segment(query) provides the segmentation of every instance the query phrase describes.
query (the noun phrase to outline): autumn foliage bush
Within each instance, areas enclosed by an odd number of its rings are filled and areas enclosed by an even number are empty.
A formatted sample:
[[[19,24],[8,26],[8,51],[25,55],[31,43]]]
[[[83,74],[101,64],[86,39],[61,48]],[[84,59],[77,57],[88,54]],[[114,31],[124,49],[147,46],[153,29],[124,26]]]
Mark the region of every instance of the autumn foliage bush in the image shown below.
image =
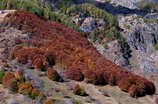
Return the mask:
[[[97,84],[102,85],[107,84],[104,79],[102,72],[103,71],[96,72],[98,71],[90,70],[86,70],[84,71],[85,81],[88,83],[96,84],[97,86]]]
[[[46,66],[45,61],[46,60],[46,63],[48,63],[47,58],[46,59],[45,58],[48,53],[53,55],[55,61],[53,62],[59,63],[66,68],[66,73],[68,77],[74,80],[83,80],[81,76],[84,75],[84,79],[87,79],[89,83],[90,82],[96,84],[106,84],[115,85],[119,86],[122,90],[127,92],[131,94],[132,97],[142,96],[146,94],[154,94],[155,92],[155,87],[153,83],[142,77],[134,74],[121,67],[116,65],[110,61],[106,59],[100,54],[97,51],[93,46],[87,39],[80,35],[80,33],[75,31],[72,29],[64,26],[64,25],[54,22],[52,22],[45,20],[39,18],[32,13],[25,11],[15,11],[17,12],[7,15],[8,19],[4,21],[4,23],[23,31],[24,31],[30,34],[29,39],[29,46],[25,46],[21,47],[18,49],[13,49],[12,56],[20,60],[19,62],[22,62],[27,63],[28,60],[32,60],[32,62],[34,62],[43,66],[43,65]],[[37,57],[37,62],[33,57],[40,55],[39,56],[41,57]]]
[[[16,92],[14,93],[19,93],[25,95],[26,95],[31,98],[34,99],[38,97],[45,97],[44,93],[39,90],[37,90],[37,89],[33,87],[32,83],[30,81],[26,81],[25,79],[25,75],[24,77],[23,72],[19,71],[17,72],[5,72],[3,77],[2,79],[2,83],[4,86],[5,87],[9,89],[9,91]]]
[[[18,93],[20,93],[24,95],[26,95],[31,98],[34,99],[38,97],[45,97],[45,96],[41,91],[36,89],[33,87],[31,82],[27,81],[25,82],[18,83]]]
[[[87,96],[88,95],[85,90],[83,86],[78,85],[77,84],[73,90],[73,93],[77,95],[83,96]]]
[[[9,87],[12,83],[15,79],[16,80],[15,76],[13,72],[6,72],[3,78],[3,81],[2,82],[5,87]]]
[[[18,89],[17,84],[16,78],[14,74],[14,72],[5,72],[5,74],[3,78],[2,85],[3,83],[4,87],[8,88],[9,90],[13,92],[17,92]]]
[[[27,95],[31,92],[32,92],[33,88],[32,84],[29,82],[22,82],[24,83],[19,83],[18,86],[18,92],[22,94]]]
[[[57,73],[57,71],[52,68],[48,68],[47,70],[47,74],[48,78],[54,81],[60,81],[61,79],[60,75]]]
[[[73,67],[70,67],[72,68],[68,68],[70,69],[65,72],[65,77],[68,79],[79,81],[83,81],[84,80],[84,76],[80,69],[77,69]]]
[[[54,101],[52,99],[48,99],[44,101],[44,104],[54,104]]]

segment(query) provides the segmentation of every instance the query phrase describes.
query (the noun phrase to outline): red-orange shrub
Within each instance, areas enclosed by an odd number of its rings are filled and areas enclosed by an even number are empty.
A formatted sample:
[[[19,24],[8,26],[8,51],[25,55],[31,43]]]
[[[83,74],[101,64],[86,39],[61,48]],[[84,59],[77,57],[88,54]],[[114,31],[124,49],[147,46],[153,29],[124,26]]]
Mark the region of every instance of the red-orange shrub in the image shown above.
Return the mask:
[[[60,81],[61,80],[60,76],[57,72],[57,71],[52,68],[48,68],[47,70],[47,74],[48,78],[54,81]]]
[[[27,95],[32,92],[33,88],[32,84],[31,83],[27,81],[28,82],[23,82],[18,84],[18,92],[22,94]]]
[[[44,101],[44,104],[54,104],[54,101],[52,99],[48,99]]]
[[[9,87],[12,83],[12,82],[16,80],[15,76],[13,72],[6,72],[3,78],[2,84],[6,87]]]
[[[25,11],[17,11],[12,14],[10,14],[6,17],[10,18],[6,21],[11,26],[31,34],[30,39],[30,41],[33,43],[29,43],[29,46],[15,50],[14,54],[12,55],[17,58],[18,58],[19,62],[26,63],[28,59],[33,61],[32,57],[36,55],[40,55],[41,58],[37,58],[38,61],[34,61],[36,62],[38,67],[44,66],[43,65],[43,60],[45,60],[45,56],[47,52],[51,52],[54,56],[50,59],[46,59],[50,64],[49,60],[55,60],[55,62],[60,62],[62,66],[66,66],[67,76],[72,79],[77,80],[78,80],[82,79],[81,74],[82,72],[84,74],[85,78],[87,78],[90,82],[94,83],[98,82],[107,83],[111,85],[117,85],[123,90],[128,91],[133,96],[139,96],[147,94],[154,94],[155,92],[155,88],[154,84],[146,79],[127,71],[124,71],[127,69],[121,68],[122,67],[116,65],[110,61],[106,59],[95,49],[91,43],[78,32],[77,32],[70,28],[66,27],[61,24],[40,19],[32,13]],[[125,80],[132,81],[130,83]],[[127,86],[123,85],[127,83]]]
[[[82,72],[80,71],[82,70],[76,69],[70,69],[68,70],[64,73],[66,78],[69,79],[79,81],[83,81],[84,80],[84,76]]]

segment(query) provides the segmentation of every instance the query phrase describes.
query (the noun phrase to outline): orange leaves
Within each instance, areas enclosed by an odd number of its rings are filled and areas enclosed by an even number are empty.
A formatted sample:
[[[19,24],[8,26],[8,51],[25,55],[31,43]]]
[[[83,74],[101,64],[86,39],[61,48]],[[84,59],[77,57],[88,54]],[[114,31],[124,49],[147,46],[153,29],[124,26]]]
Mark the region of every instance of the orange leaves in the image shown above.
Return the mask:
[[[46,60],[46,59],[47,58],[42,55],[37,54],[37,55],[34,56],[32,60],[32,64],[34,68],[40,71],[45,71],[47,66],[48,66],[48,64]]]
[[[89,70],[85,70],[84,72],[85,78],[87,83],[97,84],[98,80],[96,73],[93,72],[95,71]]]
[[[32,92],[33,88],[32,84],[29,82],[22,82],[24,83],[20,83],[18,86],[18,91],[19,93],[27,95],[31,92]]]
[[[60,81],[61,79],[59,75],[56,70],[55,70],[52,68],[48,68],[47,71],[47,77],[51,80],[56,81]]]
[[[16,78],[13,72],[5,72],[5,74],[3,78],[2,84],[11,91],[16,92],[17,92],[17,83]]]
[[[69,70],[66,70],[65,75],[66,78],[69,79],[79,81],[83,81],[84,80],[84,76],[80,69],[77,69],[76,67],[73,67],[69,68]]]
[[[115,85],[119,86],[122,90],[130,93],[133,97],[137,96],[141,96],[147,94],[155,94],[155,88],[154,84],[146,79],[127,71],[119,66],[116,65],[110,61],[104,58],[97,51],[90,42],[79,33],[70,28],[66,27],[61,24],[54,22],[43,20],[31,13],[26,11],[17,11],[14,13],[7,16],[11,20],[6,21],[12,26],[31,34],[30,39],[31,43],[26,47],[17,47],[13,49],[12,56],[13,58],[17,58],[20,63],[25,63],[29,60],[33,61],[34,68],[40,68],[44,66],[47,67],[51,67],[52,65],[60,63],[62,67],[66,68],[65,74],[67,78],[79,81],[85,79],[89,82],[95,84],[106,84]],[[49,70],[48,75],[51,79],[51,77],[55,73],[53,70]],[[49,75],[50,72],[52,75]]]
[[[54,104],[54,101],[52,99],[48,99],[44,101],[44,104]]]
[[[3,78],[3,81],[2,82],[5,87],[9,87],[12,83],[12,82],[16,80],[15,76],[13,72],[6,72]]]

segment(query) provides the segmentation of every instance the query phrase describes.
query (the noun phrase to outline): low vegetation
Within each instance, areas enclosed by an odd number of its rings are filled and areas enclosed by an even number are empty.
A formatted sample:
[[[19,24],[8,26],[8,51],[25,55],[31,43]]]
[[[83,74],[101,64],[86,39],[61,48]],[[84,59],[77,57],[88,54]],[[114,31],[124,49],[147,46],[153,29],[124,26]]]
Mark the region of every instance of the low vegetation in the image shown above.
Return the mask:
[[[68,8],[65,8],[61,9],[61,13],[65,13],[64,14],[69,16],[70,18],[78,16],[77,17],[83,18],[87,17],[91,17],[95,19],[104,19],[102,20],[106,23],[104,25],[98,28],[98,27],[93,30],[91,31],[93,32],[88,33],[88,38],[89,38],[94,42],[98,42],[104,46],[106,47],[104,48],[108,48],[106,44],[108,44],[103,40],[107,39],[105,40],[113,40],[117,39],[118,40],[120,44],[125,50],[130,51],[129,45],[128,45],[126,41],[122,36],[119,31],[120,31],[118,27],[118,22],[116,18],[116,17],[109,13],[101,9],[100,9],[93,5],[88,3],[82,3],[84,4],[74,5]]]
[[[110,14],[105,11],[98,8],[93,5],[86,3],[75,5],[75,2],[72,0],[66,0],[50,1],[54,3],[54,7],[51,6],[49,2],[44,2],[42,3],[38,0],[20,0],[22,1],[16,0],[4,0],[0,1],[0,9],[20,9],[30,11],[43,18],[43,17],[50,20],[62,23],[63,24],[66,26],[70,27],[77,31],[82,32],[80,28],[80,25],[73,23],[72,18],[76,15],[80,15],[81,17],[85,17],[90,16],[99,19],[104,19],[105,23],[105,25],[100,29],[97,28],[92,31],[88,36],[93,42],[97,41],[106,46],[106,44],[103,40],[106,38],[110,39],[108,38],[118,39],[123,48],[124,47],[126,43],[120,33],[119,34],[118,23],[116,17],[111,14]],[[53,11],[57,6],[58,10],[59,11]],[[128,47],[127,48],[129,51]],[[89,0],[85,0],[87,1]]]
[[[60,22],[67,26],[71,27],[76,30],[79,31],[79,30],[78,26],[74,24],[74,23],[69,20],[69,16],[66,15],[61,13],[53,12],[52,8],[53,9],[51,6],[47,5],[47,3],[41,3],[40,0],[1,0],[0,3],[0,10],[8,9],[12,9],[25,10],[30,11],[41,17],[45,17],[44,18],[59,22]],[[63,0],[60,0],[57,2],[61,2],[56,4],[61,5],[65,6],[63,5],[68,4],[66,5],[70,4],[72,3],[64,3],[68,1],[63,2]],[[70,1],[72,0],[68,0]]]
[[[111,14],[110,14],[103,10],[96,7],[96,6],[86,3],[83,4],[75,5],[74,5],[69,8],[65,8],[61,10],[61,11],[67,15],[71,16],[72,17],[78,15],[82,18],[83,17],[92,17],[100,19],[103,19],[105,22],[105,24],[103,28],[102,29],[98,29],[94,30],[90,36],[93,40],[94,41],[98,40],[99,37],[103,38],[106,37],[117,37],[114,35],[119,35],[118,33],[117,22],[118,24],[116,17]]]
[[[158,50],[158,43],[154,45],[155,50]]]
[[[5,72],[5,75],[4,73],[2,84],[11,91],[15,93],[19,93],[27,96],[31,98],[32,99],[36,99],[38,97],[45,97],[43,93],[40,91],[34,88],[31,82],[29,81],[23,80],[19,80],[22,79],[26,79],[24,78],[26,77],[22,76],[20,78],[17,76],[17,72]]]
[[[68,8],[69,7],[75,3],[74,0],[51,0],[47,2],[50,3],[54,4],[54,7],[58,9],[64,8]]]
[[[143,10],[145,10],[149,12],[158,12],[158,2],[149,0],[143,0],[139,3],[139,7]]]
[[[65,72],[65,77],[68,79],[79,81],[83,81],[84,80],[84,76],[82,72],[78,69],[77,69],[74,67],[68,69],[71,69]]]
[[[66,71],[72,71],[72,69],[79,70],[82,74],[83,72],[84,77],[90,76],[93,74],[89,74],[85,75],[85,71],[87,71],[91,70],[97,78],[93,79],[99,82],[104,82],[103,84],[117,85],[119,87],[123,90],[126,89],[128,93],[130,93],[132,97],[143,96],[147,94],[154,94],[155,92],[155,87],[153,83],[142,77],[134,74],[114,64],[110,61],[102,57],[89,41],[85,38],[78,32],[75,31],[71,28],[66,27],[61,24],[54,22],[46,21],[42,19],[39,18],[32,13],[25,11],[16,11],[16,12],[7,16],[8,18],[5,22],[6,24],[10,24],[9,26],[19,29],[28,33],[32,36],[30,39],[33,42],[29,44],[31,46],[24,46],[19,49],[23,50],[27,49],[28,50],[22,53],[18,50],[15,49],[13,50],[14,56],[12,57],[17,58],[21,58],[27,60],[23,62],[27,62],[29,59],[33,61],[31,56],[34,56],[34,51],[38,49],[38,54],[36,51],[36,55],[46,55],[47,53],[51,53],[55,58],[55,62],[61,63],[63,68],[64,65]],[[121,87],[126,84],[130,84],[126,87]],[[27,55],[25,57],[25,52],[26,52],[28,51]],[[82,75],[80,74],[75,74],[78,75]],[[46,65],[48,64],[44,64],[44,66]],[[21,28],[18,27],[21,26]]]
[[[57,81],[61,81],[61,77],[60,76],[57,72],[57,71],[52,68],[48,68],[47,71],[47,75],[50,80]]]
[[[44,104],[54,104],[54,101],[52,99],[48,99],[44,101]]]
[[[16,83],[16,79],[15,76],[13,72],[6,72],[4,76],[3,77],[2,83],[6,88],[10,88],[11,85],[12,87],[12,83],[13,85],[15,81]]]
[[[5,72],[2,68],[0,71],[0,85],[2,82],[3,78],[5,74]]]
[[[79,85],[76,85],[73,91],[74,94],[81,96],[87,96],[88,95],[84,89],[85,88]]]

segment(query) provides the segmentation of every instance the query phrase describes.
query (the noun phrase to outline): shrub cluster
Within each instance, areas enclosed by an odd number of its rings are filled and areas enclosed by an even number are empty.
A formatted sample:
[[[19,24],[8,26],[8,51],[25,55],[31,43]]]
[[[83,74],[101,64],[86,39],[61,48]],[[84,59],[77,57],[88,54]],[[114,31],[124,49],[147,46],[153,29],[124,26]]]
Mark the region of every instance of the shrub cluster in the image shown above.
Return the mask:
[[[84,76],[82,72],[78,69],[76,69],[68,68],[70,69],[65,72],[65,77],[68,79],[79,81],[83,81],[84,80]]]
[[[48,78],[54,81],[60,81],[61,79],[60,75],[57,73],[57,71],[52,68],[48,68],[47,70],[47,74]]]
[[[88,95],[85,90],[84,87],[80,86],[81,85],[76,85],[74,89],[73,88],[73,93],[77,95],[83,96],[87,96]]]
[[[43,18],[43,17],[47,19],[50,19],[51,20],[60,22],[67,26],[74,28],[74,29],[79,31],[79,27],[76,25],[71,21],[70,20],[69,16],[62,13],[57,13],[52,11],[53,7],[47,3],[40,2],[42,1],[40,0],[1,0],[0,3],[0,10],[11,9],[21,10],[25,10],[30,11]],[[72,0],[59,0],[57,1],[52,1],[53,3],[55,2],[55,5],[60,8],[64,8],[65,5],[70,6],[72,4]]]
[[[34,99],[38,97],[45,97],[45,95],[40,91],[34,88],[33,89],[32,83],[28,82],[30,81],[24,81],[26,82],[19,83],[18,86],[18,92],[24,95],[26,95],[32,99]]]
[[[9,89],[9,90],[13,92],[17,92],[18,88],[17,85],[17,81],[15,76],[13,72],[5,72],[5,75],[3,77],[2,83],[4,86],[5,87]]]
[[[34,99],[38,97],[45,97],[43,93],[35,88],[33,88],[32,83],[28,81],[26,81],[24,76],[22,72],[5,72],[3,77],[2,78],[2,84],[11,91],[16,93],[20,93],[26,95],[31,98]]]
[[[121,40],[123,39],[122,38],[118,31],[118,25],[116,17],[100,9],[93,5],[86,3],[80,4],[78,6],[74,0],[59,0],[57,1],[51,0],[50,3],[46,1],[46,2],[42,0],[1,0],[0,3],[0,9],[12,9],[25,10],[30,11],[43,18],[43,17],[50,20],[56,21],[62,23],[66,26],[70,27],[76,30],[77,31],[82,32],[77,24],[73,23],[72,18],[75,14],[76,15],[80,14],[82,18],[82,16],[90,16],[101,19],[103,18],[106,23],[104,27],[101,29],[98,28],[94,30],[93,31],[90,35],[87,35],[94,41],[98,41],[103,44],[105,45],[107,43],[103,43],[103,39],[106,38],[116,38],[121,41],[119,42],[122,44],[126,44],[126,42]],[[53,9],[57,7],[58,9],[59,7],[59,12],[54,12]],[[53,3],[55,7],[52,7],[51,3]],[[86,0],[87,3],[89,0]]]
[[[52,99],[48,99],[44,101],[44,104],[54,104],[54,101]]]
[[[82,79],[82,74],[85,76],[83,77],[89,81],[87,82],[91,82],[95,84],[105,84],[116,85],[120,87],[123,91],[126,91],[131,94],[132,97],[142,96],[146,94],[154,94],[155,92],[155,87],[153,83],[142,77],[134,74],[130,72],[126,71],[126,69],[120,67],[114,64],[110,61],[106,59],[94,48],[92,44],[79,33],[70,28],[68,28],[59,23],[43,20],[39,18],[32,13],[25,11],[16,11],[16,12],[7,16],[8,18],[6,22],[5,23],[9,24],[14,27],[20,30],[25,31],[31,34],[30,41],[28,42],[33,41],[28,45],[30,46],[23,47],[19,49],[13,49],[13,56],[17,58],[21,57],[20,58],[28,60],[28,58],[31,60],[30,56],[34,56],[34,51],[39,49],[39,53],[36,52],[36,55],[39,55],[41,51],[43,56],[48,53],[52,53],[55,57],[55,61],[64,65],[61,65],[66,67],[66,71],[69,71],[67,75],[71,78],[73,79],[75,77],[71,74],[73,74],[78,78],[73,80],[78,80]],[[27,52],[21,53],[20,50],[25,50],[26,48],[28,52]]]

